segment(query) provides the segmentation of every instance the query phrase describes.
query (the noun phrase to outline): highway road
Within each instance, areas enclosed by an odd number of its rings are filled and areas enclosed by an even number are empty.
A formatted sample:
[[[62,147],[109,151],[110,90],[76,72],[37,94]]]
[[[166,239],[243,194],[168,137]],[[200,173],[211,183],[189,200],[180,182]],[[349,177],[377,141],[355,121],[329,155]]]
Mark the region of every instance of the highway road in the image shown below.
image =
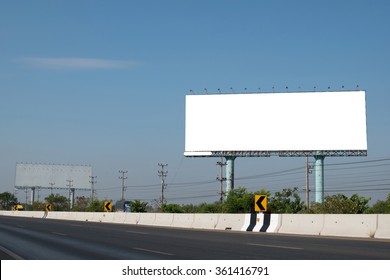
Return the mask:
[[[171,260],[305,260],[390,260],[390,240],[340,238],[317,236],[286,235],[265,233],[199,230],[117,224],[69,221],[38,218],[27,218],[0,216],[0,259],[11,259],[66,260],[158,260],[162,259]]]

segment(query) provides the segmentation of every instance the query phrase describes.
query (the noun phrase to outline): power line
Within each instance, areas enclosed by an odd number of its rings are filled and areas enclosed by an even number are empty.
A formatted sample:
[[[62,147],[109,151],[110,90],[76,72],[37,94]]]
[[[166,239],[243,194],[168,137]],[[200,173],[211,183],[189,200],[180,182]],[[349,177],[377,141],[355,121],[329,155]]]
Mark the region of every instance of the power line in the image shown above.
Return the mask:
[[[390,161],[390,158],[381,158],[383,159],[369,160],[362,161],[350,162],[338,163],[328,164],[325,165],[329,166],[342,165],[359,164],[364,163],[377,162],[386,161]]]

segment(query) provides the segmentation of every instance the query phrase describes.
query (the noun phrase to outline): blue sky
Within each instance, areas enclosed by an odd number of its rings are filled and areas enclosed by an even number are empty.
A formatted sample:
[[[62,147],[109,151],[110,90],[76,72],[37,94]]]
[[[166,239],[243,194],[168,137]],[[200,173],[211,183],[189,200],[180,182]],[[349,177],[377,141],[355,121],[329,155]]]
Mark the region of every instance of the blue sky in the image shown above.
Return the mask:
[[[325,164],[335,164],[326,175],[325,191],[346,190],[381,199],[390,192],[390,175],[388,161],[374,161],[390,158],[389,110],[390,32],[390,2],[384,1],[151,1],[0,1],[0,144],[0,192],[13,190],[16,162],[91,165],[97,180],[97,195],[102,199],[120,199],[120,183],[118,170],[128,170],[126,198],[152,200],[160,197],[158,163],[168,163],[166,198],[172,203],[214,201],[218,199],[219,184],[215,180],[219,172],[215,159],[184,158],[184,99],[191,89],[194,93],[217,92],[218,88],[225,92],[248,92],[265,91],[306,90],[327,90],[356,89],[357,85],[367,93],[368,158],[326,158]],[[238,158],[236,162],[236,184],[254,190],[265,188],[274,192],[286,187],[305,186],[304,158]],[[318,107],[320,114],[332,114],[327,108]],[[265,175],[277,172],[277,177],[267,180]],[[284,171],[296,168],[303,168],[291,173]],[[21,200],[25,195],[20,191],[16,194]],[[367,186],[361,186],[361,181],[368,181]]]

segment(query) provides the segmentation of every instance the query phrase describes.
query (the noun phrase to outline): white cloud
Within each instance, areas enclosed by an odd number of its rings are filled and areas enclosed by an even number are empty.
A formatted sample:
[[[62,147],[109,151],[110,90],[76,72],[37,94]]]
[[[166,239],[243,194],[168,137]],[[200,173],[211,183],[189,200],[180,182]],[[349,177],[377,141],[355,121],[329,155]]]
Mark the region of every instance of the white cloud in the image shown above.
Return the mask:
[[[109,60],[105,59],[85,58],[56,58],[34,57],[26,57],[18,60],[36,67],[50,69],[124,69],[133,67],[135,64],[134,62],[125,60]]]

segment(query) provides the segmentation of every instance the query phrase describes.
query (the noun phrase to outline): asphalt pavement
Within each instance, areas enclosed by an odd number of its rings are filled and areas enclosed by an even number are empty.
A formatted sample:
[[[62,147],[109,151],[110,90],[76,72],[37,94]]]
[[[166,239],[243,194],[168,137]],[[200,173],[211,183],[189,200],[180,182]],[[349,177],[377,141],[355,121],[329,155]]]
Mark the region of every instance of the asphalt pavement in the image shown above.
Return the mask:
[[[390,240],[350,238],[341,238],[318,236],[286,235],[255,232],[243,232],[208,230],[182,229],[175,228],[103,223],[71,221],[37,218],[25,218],[0,216],[0,246],[6,249],[11,255],[4,252],[0,253],[1,259],[16,256],[23,259],[54,260],[118,260],[158,260],[162,259],[171,260],[372,260],[390,260]]]

